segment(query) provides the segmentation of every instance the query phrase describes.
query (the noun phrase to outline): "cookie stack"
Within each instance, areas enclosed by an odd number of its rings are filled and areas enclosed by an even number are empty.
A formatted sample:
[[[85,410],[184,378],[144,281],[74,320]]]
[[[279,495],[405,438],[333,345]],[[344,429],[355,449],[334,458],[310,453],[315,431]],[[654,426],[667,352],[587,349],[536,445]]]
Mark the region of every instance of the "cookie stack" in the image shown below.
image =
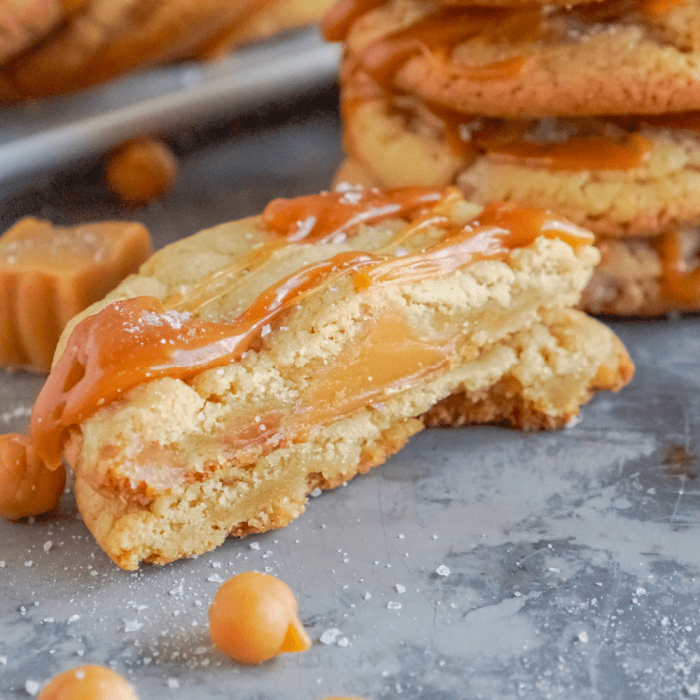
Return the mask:
[[[594,231],[603,258],[581,302],[589,312],[648,317],[677,311],[700,310],[700,232],[700,111],[700,61],[700,2],[696,0],[603,0],[599,2],[541,1],[540,6],[519,0],[472,0],[348,0],[339,3],[326,17],[324,28],[327,39],[346,42],[341,78],[346,160],[336,180],[389,187],[406,185],[459,186],[470,199],[483,203],[497,199],[553,210]]]

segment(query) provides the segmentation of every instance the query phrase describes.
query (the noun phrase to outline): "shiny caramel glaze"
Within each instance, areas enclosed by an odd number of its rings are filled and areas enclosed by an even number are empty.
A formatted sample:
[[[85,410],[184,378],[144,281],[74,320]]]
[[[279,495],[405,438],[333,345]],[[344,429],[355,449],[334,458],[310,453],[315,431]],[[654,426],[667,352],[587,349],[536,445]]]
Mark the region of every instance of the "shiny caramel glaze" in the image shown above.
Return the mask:
[[[361,205],[373,212],[371,221],[402,218],[412,233],[418,233],[428,224],[439,231],[440,237],[425,248],[400,257],[385,253],[343,252],[325,260],[305,266],[264,290],[242,314],[226,323],[202,321],[189,311],[170,309],[154,297],[138,297],[116,302],[77,324],[37,400],[32,417],[31,436],[38,453],[49,467],[58,467],[68,430],[141,383],[167,376],[187,381],[204,370],[238,361],[249,350],[259,348],[264,328],[277,326],[281,316],[308,296],[324,289],[340,278],[351,279],[358,294],[377,285],[410,283],[449,274],[478,260],[506,258],[510,250],[530,245],[539,236],[560,238],[575,247],[592,243],[592,234],[548,213],[505,205],[488,206],[477,220],[462,227],[437,210],[444,197],[455,197],[455,191],[447,190],[438,198],[435,191],[412,188],[380,192],[376,190],[354,191],[349,205],[349,192],[336,192],[314,197],[275,202],[266,213],[270,232],[282,237],[290,246],[299,229],[289,222],[316,220],[303,229],[308,240],[326,240],[340,231],[350,236],[357,232]],[[399,373],[403,378],[444,362],[444,350],[423,346],[416,356],[418,364]],[[356,397],[351,393],[345,402],[339,401],[334,410],[353,407]],[[401,355],[401,347],[395,347],[391,355]],[[396,327],[397,338],[405,333]],[[202,304],[201,291],[196,304]],[[396,320],[387,319],[388,327]]]
[[[651,142],[646,138],[638,134],[630,134],[623,142],[604,136],[586,137],[575,137],[559,143],[535,143],[523,140],[495,145],[487,151],[492,160],[497,162],[517,164],[529,167],[573,171],[596,170],[626,170],[641,166],[647,161],[651,150]]]

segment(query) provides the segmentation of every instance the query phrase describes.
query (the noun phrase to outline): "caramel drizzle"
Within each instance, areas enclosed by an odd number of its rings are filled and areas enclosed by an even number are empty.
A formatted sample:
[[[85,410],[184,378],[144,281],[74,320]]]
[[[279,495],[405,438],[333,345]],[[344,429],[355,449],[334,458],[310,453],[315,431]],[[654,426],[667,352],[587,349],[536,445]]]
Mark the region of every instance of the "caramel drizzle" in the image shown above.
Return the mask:
[[[457,227],[446,217],[436,216],[431,222],[445,231],[438,242],[420,252],[400,257],[349,251],[302,268],[265,290],[246,311],[228,323],[207,322],[174,312],[168,312],[160,301],[152,297],[138,297],[114,303],[78,324],[69,338],[66,349],[54,367],[36,402],[31,421],[31,436],[37,451],[48,466],[54,468],[60,464],[62,449],[70,429],[129,390],[145,382],[166,376],[186,380],[208,369],[238,361],[244,353],[257,346],[265,328],[277,323],[281,315],[310,294],[319,292],[341,277],[351,277],[358,291],[373,285],[398,284],[449,274],[478,259],[504,258],[511,249],[528,245],[541,235],[560,238],[575,246],[591,244],[592,234],[545,213],[499,205],[487,208],[474,226]],[[420,231],[427,219],[420,213],[414,232]],[[392,211],[384,217],[396,216]]]
[[[432,60],[440,64],[440,70],[471,80],[505,80],[518,76],[528,60],[523,57],[515,57],[483,65],[469,66],[465,65],[455,66],[449,65],[445,58],[455,46],[477,35],[484,35],[494,41],[507,37],[513,30],[512,11],[500,8],[446,7],[437,10],[411,25],[370,43],[357,58],[356,70],[360,68],[370,74],[375,82],[389,93],[395,89],[395,76],[402,66],[413,57],[422,53]],[[539,26],[539,15],[534,12],[519,12],[520,32],[531,32],[533,24]]]
[[[275,252],[287,246],[289,242],[329,243],[340,242],[353,230],[357,233],[359,224],[369,224],[392,217],[404,218],[421,209],[442,199],[445,192],[428,188],[413,187],[383,191],[373,189],[343,193],[323,193],[289,200],[280,198],[271,201],[263,212],[263,224],[268,231],[277,235],[280,239],[268,242],[231,264],[208,275],[186,293],[174,295],[165,300],[163,304],[165,309],[186,312],[202,312],[204,308],[234,291],[242,281],[242,273],[257,270],[270,261]]]

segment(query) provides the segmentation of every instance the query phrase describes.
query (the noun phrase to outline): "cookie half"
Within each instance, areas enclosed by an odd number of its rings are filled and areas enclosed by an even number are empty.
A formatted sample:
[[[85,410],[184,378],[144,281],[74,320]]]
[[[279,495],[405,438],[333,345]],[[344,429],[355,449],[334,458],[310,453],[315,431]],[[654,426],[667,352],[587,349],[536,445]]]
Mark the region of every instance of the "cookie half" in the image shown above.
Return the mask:
[[[211,550],[229,536],[282,527],[304,511],[307,495],[315,488],[332,488],[384,461],[423,426],[420,416],[454,393],[483,397],[507,384],[535,411],[556,421],[569,419],[596,388],[617,389],[631,378],[632,364],[610,331],[591,320],[605,339],[594,362],[582,361],[581,353],[564,339],[572,311],[599,257],[588,232],[544,212],[501,206],[483,207],[466,202],[456,190],[407,189],[386,191],[346,188],[342,191],[271,203],[262,216],[216,227],[163,249],[103,301],[77,317],[63,336],[52,372],[35,405],[32,421],[33,443],[48,465],[58,465],[62,451],[75,472],[76,498],[84,520],[106,552],[122,568],[135,569],[141,561],[161,563]]]

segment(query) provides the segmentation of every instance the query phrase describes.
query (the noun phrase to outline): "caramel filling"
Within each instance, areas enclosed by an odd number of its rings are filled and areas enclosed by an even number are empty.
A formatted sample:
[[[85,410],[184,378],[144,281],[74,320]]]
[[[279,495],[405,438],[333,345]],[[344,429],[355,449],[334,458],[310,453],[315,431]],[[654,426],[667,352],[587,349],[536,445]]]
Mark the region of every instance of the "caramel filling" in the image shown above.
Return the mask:
[[[479,259],[504,259],[512,249],[529,245],[539,236],[557,237],[574,246],[592,243],[593,235],[550,214],[504,205],[494,205],[486,208],[479,220],[462,228],[438,213],[431,217],[421,208],[408,217],[410,230],[418,232],[427,221],[442,233],[438,241],[424,249],[401,257],[352,251],[306,266],[263,291],[246,311],[228,323],[205,322],[187,312],[166,309],[162,302],[152,297],[137,297],[112,304],[77,325],[37,400],[32,417],[31,434],[38,453],[50,468],[59,465],[64,442],[71,428],[141,383],[166,376],[186,380],[205,370],[238,361],[244,353],[259,346],[264,327],[277,325],[282,315],[309,295],[318,292],[340,278],[350,278],[358,292],[375,285],[401,284],[450,274]],[[418,344],[415,359],[401,359],[405,353],[403,342],[391,343],[376,355],[397,368],[381,371],[363,349],[353,360],[339,360],[355,372],[363,365],[363,373],[386,385],[440,364],[442,349],[424,345],[390,318],[386,326],[408,343]],[[293,217],[283,216],[284,207],[278,202],[273,221],[286,221],[315,212],[319,199],[305,199],[309,209],[299,208],[299,199],[287,202]],[[347,372],[338,371],[338,376],[324,378],[322,386],[348,385]],[[375,190],[365,195],[369,201],[378,196],[403,201],[407,192],[397,190],[381,195]],[[344,193],[332,193],[323,200],[328,208],[343,207]],[[319,220],[332,221],[334,231],[340,219],[356,220],[354,216],[344,217],[330,212]],[[396,217],[396,209],[387,205],[383,218]],[[355,401],[352,387],[345,403]],[[334,406],[331,415],[339,417],[338,408]]]
[[[673,231],[662,236],[658,246],[658,251],[662,262],[661,292],[664,298],[681,307],[686,306],[695,308],[700,300],[700,265],[692,270],[688,269],[681,247],[680,237]]]
[[[437,105],[424,105],[424,109],[434,117],[443,129],[444,138],[452,153],[467,160],[471,160],[481,154],[485,154],[494,162],[546,169],[553,171],[626,170],[643,166],[651,155],[652,143],[649,139],[635,132],[621,134],[617,137],[600,134],[572,136],[563,141],[538,143],[527,138],[528,122],[508,121],[498,124],[486,121],[471,129],[470,118],[456,111]],[[390,108],[409,121],[414,115],[410,110],[399,106],[392,102]],[[636,128],[628,119],[610,120],[624,129]],[[637,119],[647,121],[646,116]]]
[[[626,170],[641,166],[648,160],[651,149],[651,142],[642,136],[632,133],[622,142],[601,136],[591,137],[575,137],[560,143],[535,143],[527,141],[519,141],[496,145],[487,150],[489,157],[496,162],[522,165],[528,167],[573,171],[596,170]]]

